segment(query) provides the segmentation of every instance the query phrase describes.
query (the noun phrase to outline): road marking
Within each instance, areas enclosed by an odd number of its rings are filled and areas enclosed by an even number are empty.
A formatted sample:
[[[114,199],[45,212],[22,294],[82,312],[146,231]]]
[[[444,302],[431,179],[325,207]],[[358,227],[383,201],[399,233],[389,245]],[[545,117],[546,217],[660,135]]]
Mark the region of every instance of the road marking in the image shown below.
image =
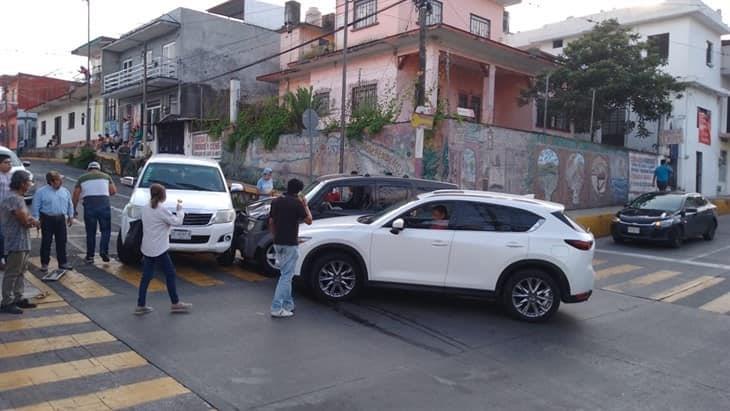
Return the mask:
[[[124,264],[114,259],[112,259],[109,263],[103,262],[97,265],[97,267],[114,276],[128,283],[138,289],[141,281],[142,274],[139,269]],[[154,277],[150,283],[148,288],[148,292],[158,292],[165,291],[166,287],[164,283]]]
[[[68,303],[64,302],[65,301],[60,301],[58,302],[44,303],[42,304],[38,303],[36,309],[33,310],[48,309],[61,308],[68,307]]]
[[[626,281],[604,287],[603,289],[616,292],[623,292],[624,289],[650,285],[679,275],[681,272],[662,270]]]
[[[147,361],[133,351],[86,359],[31,368],[8,372],[0,373],[0,392],[31,386],[80,378],[147,365]]]
[[[76,271],[72,270],[67,270],[64,276],[62,276],[58,282],[81,297],[84,298],[99,298],[113,295],[115,294],[95,281]],[[30,260],[33,265],[40,267],[41,265],[39,257],[32,257]]]
[[[596,279],[603,279],[607,278],[611,276],[628,273],[644,268],[643,267],[629,264],[620,265],[611,267],[596,271]]]
[[[664,291],[655,294],[650,298],[657,300],[667,302],[675,302],[718,284],[724,280],[724,278],[709,276],[702,276],[698,278],[679,285]]]
[[[113,210],[121,214],[124,211],[121,209],[116,207],[110,206],[111,210]]]
[[[730,270],[730,265],[700,262],[687,259],[678,259],[648,255],[636,253],[632,253],[607,250],[596,250],[596,252],[621,256],[647,259],[657,261],[676,263],[700,267],[717,269]]]
[[[204,274],[194,269],[187,267],[176,267],[177,276],[191,283],[196,285],[205,287],[219,285],[223,284],[223,281],[214,278]]]
[[[720,313],[725,314],[730,312],[730,293],[727,293],[722,296],[711,301],[699,307],[700,309]]]
[[[246,270],[240,267],[220,267],[221,271],[225,272],[237,278],[245,281],[254,282],[258,282],[267,280],[267,277],[261,275],[248,270]]]
[[[690,260],[697,260],[711,255],[726,250],[730,249],[730,246],[726,246],[718,249],[701,254],[700,254],[689,259]]]
[[[39,305],[51,304],[52,303],[65,302],[54,290],[49,287],[39,279],[32,274],[26,271],[24,278],[28,280],[31,284],[41,292],[42,298],[37,297],[33,299],[33,302]]]
[[[170,377],[163,377],[157,379],[121,386],[89,394],[41,403],[20,408],[16,411],[52,411],[78,409],[80,405],[84,410],[110,409],[115,410],[134,407],[146,403],[189,393],[190,391]]]
[[[608,261],[607,260],[597,259],[594,258],[592,263],[594,267],[600,265],[604,264]]]
[[[0,322],[0,332],[8,332],[32,329],[62,325],[77,324],[91,321],[85,316],[79,313],[74,313],[72,314],[65,314],[41,317],[27,318],[5,321]]]
[[[0,344],[0,359],[27,355],[76,347],[84,347],[96,344],[111,342],[117,340],[113,336],[105,331],[95,331],[86,333],[74,334],[48,338],[43,338]]]

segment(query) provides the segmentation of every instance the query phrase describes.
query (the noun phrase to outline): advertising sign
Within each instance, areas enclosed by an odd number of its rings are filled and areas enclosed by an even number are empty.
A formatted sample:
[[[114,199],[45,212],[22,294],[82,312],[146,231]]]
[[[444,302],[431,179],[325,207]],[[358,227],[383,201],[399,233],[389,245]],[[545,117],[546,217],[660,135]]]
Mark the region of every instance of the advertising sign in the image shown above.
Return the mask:
[[[699,142],[707,145],[711,145],[711,114],[709,111],[699,108],[698,109],[698,120],[699,138]]]
[[[220,158],[222,154],[221,147],[221,143],[220,139],[216,140],[211,139],[207,133],[192,134],[192,156],[196,157],[211,158]]]
[[[652,183],[654,172],[657,165],[657,156],[632,152],[629,152],[629,198],[633,199],[644,193],[650,192],[655,190]]]

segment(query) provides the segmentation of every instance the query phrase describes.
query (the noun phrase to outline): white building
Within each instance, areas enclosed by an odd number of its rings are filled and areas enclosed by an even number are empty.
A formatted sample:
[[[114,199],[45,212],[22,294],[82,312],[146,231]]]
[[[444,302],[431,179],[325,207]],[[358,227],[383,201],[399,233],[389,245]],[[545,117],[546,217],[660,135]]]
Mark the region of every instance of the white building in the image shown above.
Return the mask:
[[[599,137],[604,144],[621,145],[634,149],[662,154],[668,157],[677,174],[677,185],[680,189],[698,191],[708,196],[729,195],[727,158],[730,147],[730,120],[727,115],[730,104],[730,43],[721,36],[730,34],[730,27],[724,22],[720,11],[712,10],[699,0],[667,0],[659,4],[613,10],[582,17],[571,17],[561,22],[546,25],[539,29],[517,33],[510,36],[507,43],[520,48],[535,48],[558,56],[567,44],[590,31],[597,22],[614,19],[638,32],[643,38],[655,41],[667,58],[666,72],[689,84],[681,98],[674,99],[672,114],[660,124],[649,125],[652,135],[647,138],[639,138],[634,131],[625,134],[618,125],[633,117],[630,112],[618,113],[614,123],[604,121]],[[682,143],[670,145],[660,138],[669,129],[681,129]]]
[[[37,130],[36,147],[44,147],[54,135],[62,146],[75,146],[86,139],[86,85],[79,85],[70,92],[59,98],[42,104],[31,109],[31,111],[37,114]],[[97,85],[93,90],[91,102],[91,139],[96,139],[98,134],[104,133],[103,100],[99,95],[99,89]]]

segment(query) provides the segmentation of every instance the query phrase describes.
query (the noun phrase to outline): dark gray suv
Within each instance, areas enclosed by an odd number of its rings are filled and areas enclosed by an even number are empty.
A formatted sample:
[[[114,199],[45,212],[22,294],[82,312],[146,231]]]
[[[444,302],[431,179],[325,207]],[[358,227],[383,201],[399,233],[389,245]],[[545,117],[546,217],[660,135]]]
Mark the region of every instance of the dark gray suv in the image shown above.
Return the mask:
[[[350,175],[331,175],[318,178],[304,189],[303,193],[308,201],[314,219],[319,219],[351,215],[362,215],[378,212],[397,202],[412,198],[419,194],[437,190],[458,188],[454,184],[435,181],[388,176]],[[268,229],[268,221],[271,199],[265,199],[249,205],[237,221],[235,245],[243,257],[257,262],[262,272],[269,275],[278,273],[273,245],[273,239]]]

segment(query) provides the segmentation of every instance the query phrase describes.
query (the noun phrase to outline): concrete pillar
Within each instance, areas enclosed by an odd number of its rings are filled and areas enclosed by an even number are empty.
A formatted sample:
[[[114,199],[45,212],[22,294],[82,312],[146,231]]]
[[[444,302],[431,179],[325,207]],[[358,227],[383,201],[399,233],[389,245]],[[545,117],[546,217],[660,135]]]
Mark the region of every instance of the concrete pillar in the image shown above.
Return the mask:
[[[481,122],[485,124],[493,124],[494,120],[495,102],[495,88],[496,66],[490,63],[487,75],[483,80],[483,100],[481,118]]]
[[[426,62],[425,85],[425,91],[426,95],[425,104],[435,110],[438,102],[439,72],[439,50],[435,47],[428,47],[426,50]]]

